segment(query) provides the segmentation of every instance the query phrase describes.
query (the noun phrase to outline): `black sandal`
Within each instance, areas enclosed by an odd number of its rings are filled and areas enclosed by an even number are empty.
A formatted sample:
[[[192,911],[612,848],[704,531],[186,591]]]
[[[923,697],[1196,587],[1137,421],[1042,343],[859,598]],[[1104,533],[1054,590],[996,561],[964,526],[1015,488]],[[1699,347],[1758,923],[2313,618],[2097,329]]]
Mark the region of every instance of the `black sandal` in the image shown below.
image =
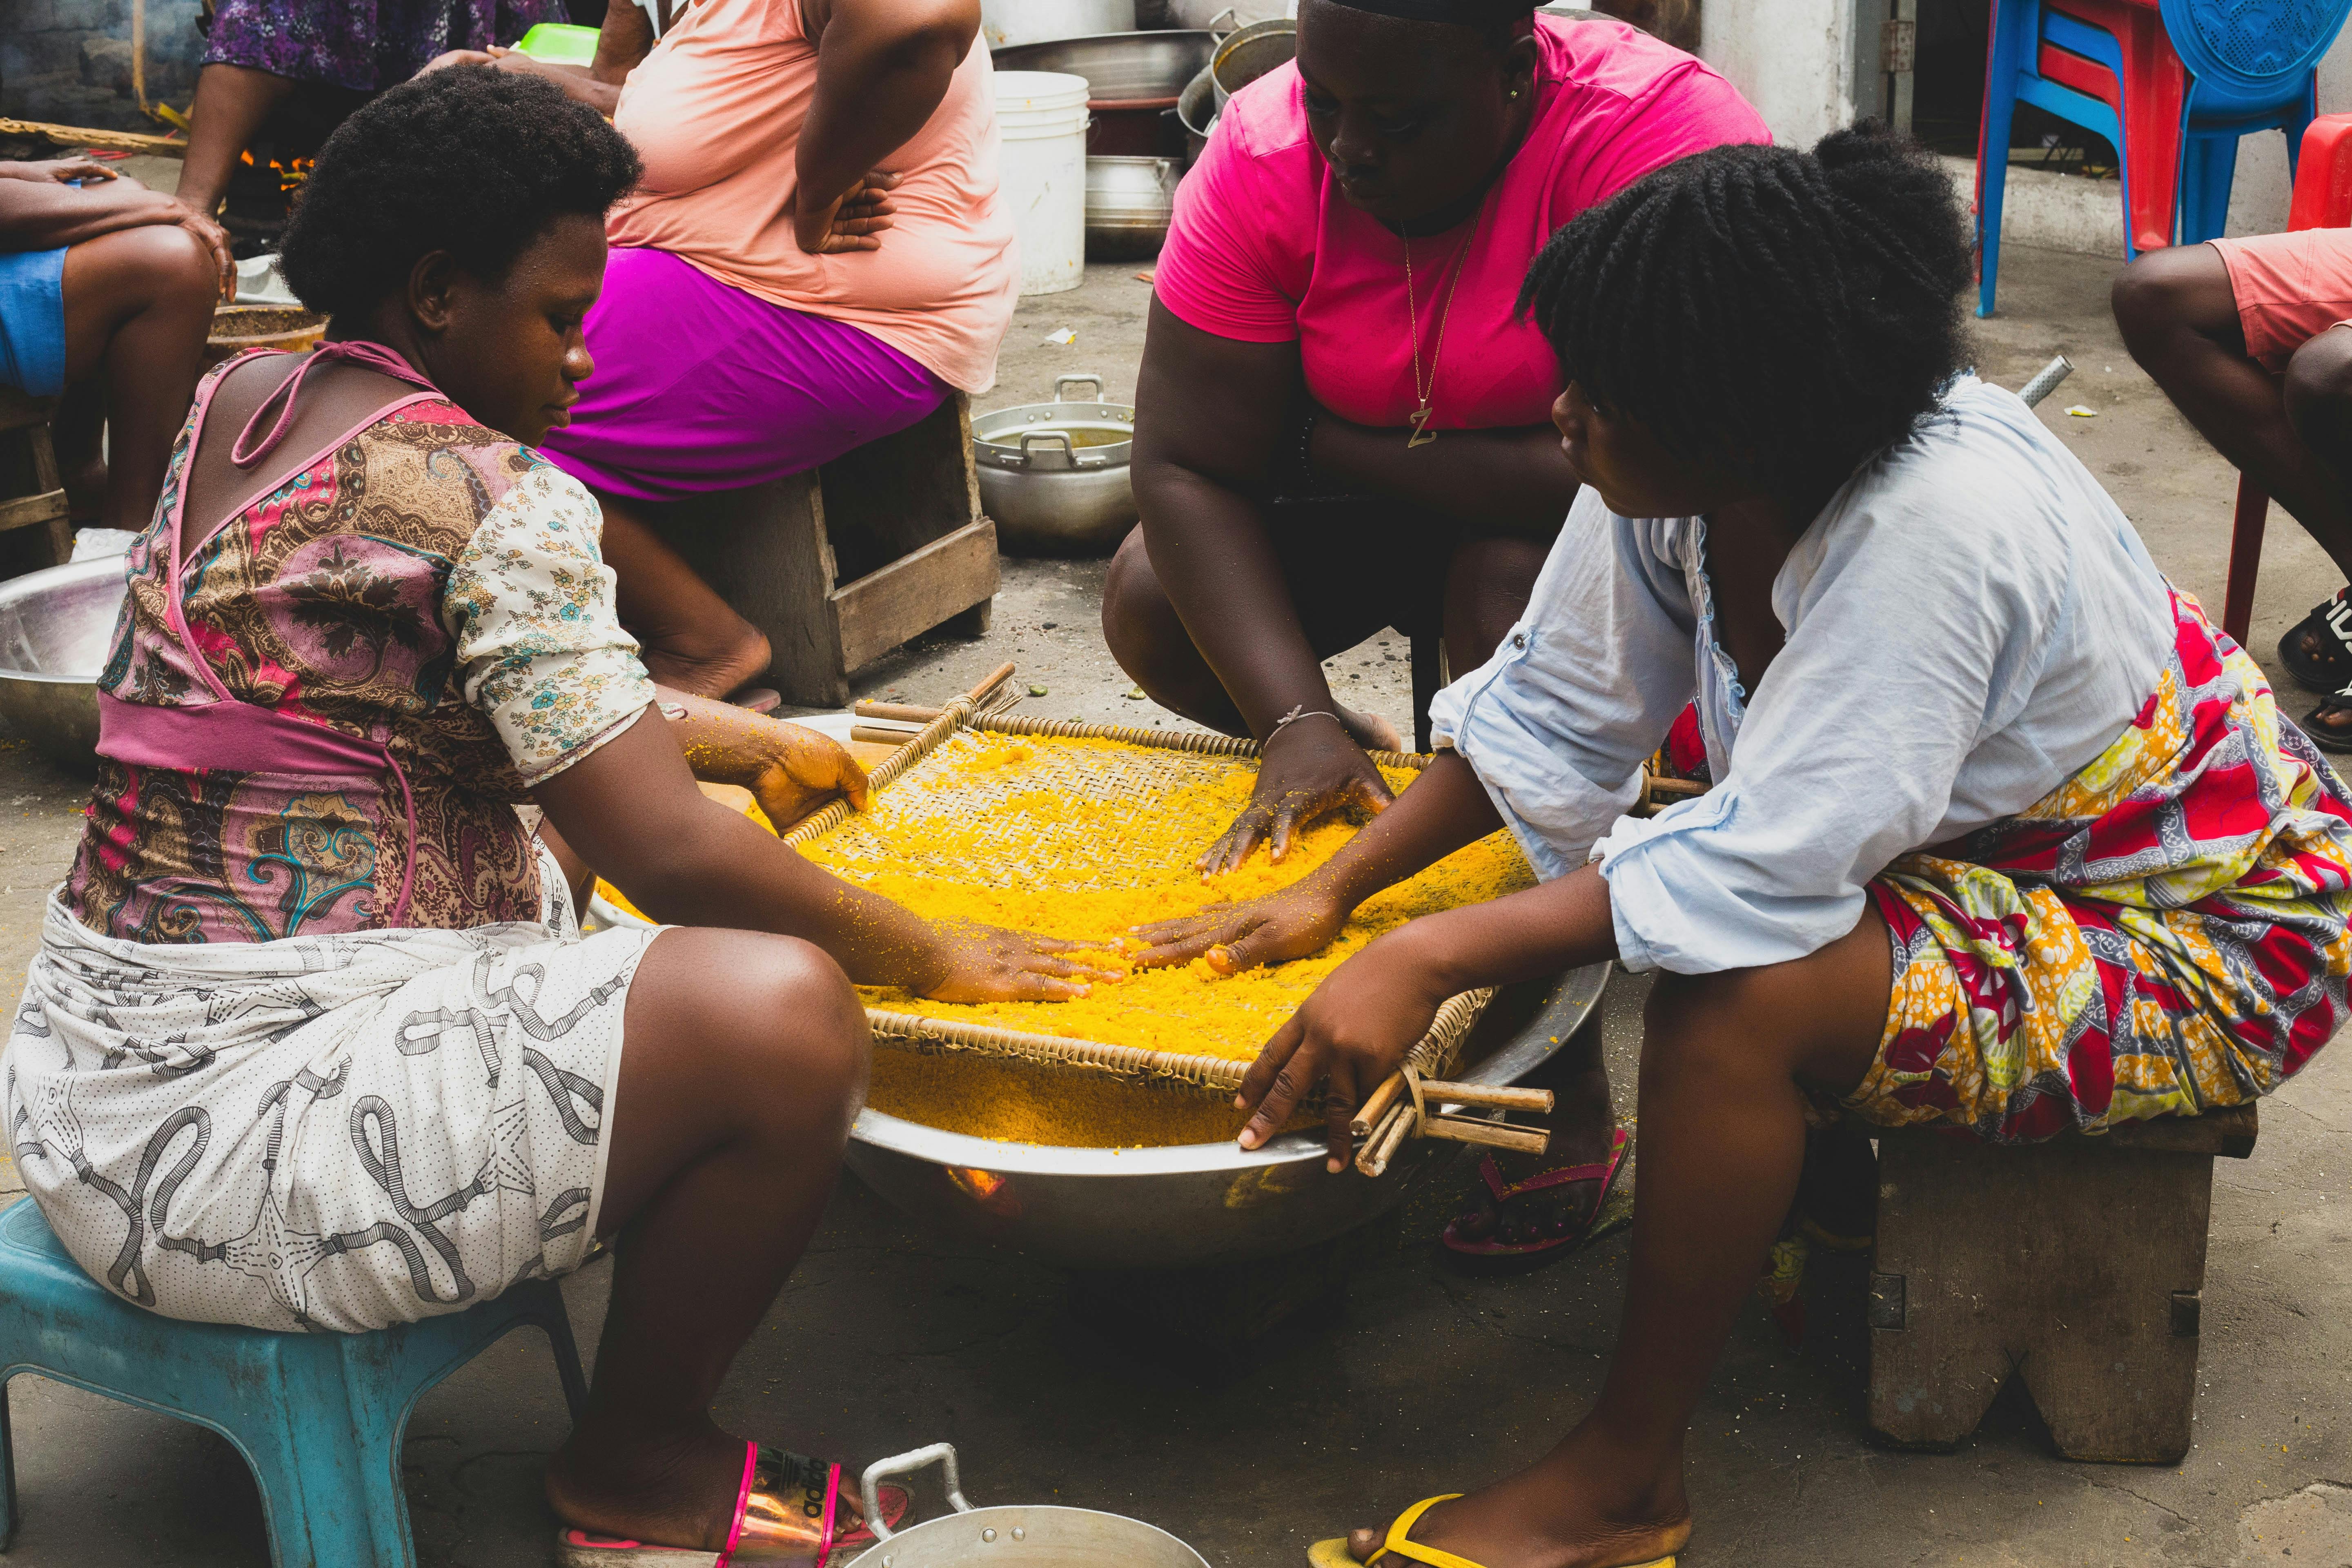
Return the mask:
[[[2352,686],[2352,584],[2321,604],[2284,635],[2277,647],[2278,659],[2297,683],[2314,691],[2331,692]],[[2306,636],[2315,637],[2320,649],[2315,655],[2304,645]]]
[[[2336,754],[2352,754],[2352,724],[2324,725],[2318,721],[2326,715],[2352,715],[2352,686],[2328,695],[2305,717],[2299,728],[2321,751]]]

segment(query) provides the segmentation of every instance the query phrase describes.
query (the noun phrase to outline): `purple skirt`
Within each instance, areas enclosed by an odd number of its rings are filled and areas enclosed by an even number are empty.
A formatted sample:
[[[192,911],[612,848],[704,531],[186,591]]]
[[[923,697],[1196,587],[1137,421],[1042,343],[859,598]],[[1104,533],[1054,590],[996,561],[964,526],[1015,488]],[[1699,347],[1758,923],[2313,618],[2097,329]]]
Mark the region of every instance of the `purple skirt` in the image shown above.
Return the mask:
[[[594,364],[568,426],[550,430],[541,447],[554,464],[596,490],[654,502],[743,488],[805,470],[914,424],[937,408],[951,390],[928,368],[856,326],[782,307],[716,280],[672,254],[650,248],[615,248],[610,255],[603,292],[584,321],[586,342]]]

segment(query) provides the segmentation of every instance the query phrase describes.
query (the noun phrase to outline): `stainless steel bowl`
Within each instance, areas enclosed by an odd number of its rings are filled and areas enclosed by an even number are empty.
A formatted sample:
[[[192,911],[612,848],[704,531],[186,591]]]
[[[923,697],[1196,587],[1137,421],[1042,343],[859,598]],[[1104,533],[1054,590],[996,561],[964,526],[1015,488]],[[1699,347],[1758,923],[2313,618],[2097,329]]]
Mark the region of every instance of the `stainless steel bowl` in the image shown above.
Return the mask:
[[[1087,81],[1090,100],[1118,101],[1170,100],[1178,96],[1193,76],[1206,68],[1217,39],[1207,29],[1117,33],[1021,45],[993,50],[992,60],[995,69],[1055,72],[1080,76]]]
[[[999,544],[1008,553],[1018,555],[1097,555],[1110,552],[1139,519],[1129,476],[1134,414],[1132,405],[1066,398],[1071,387],[1091,384],[1098,398],[1103,384],[1099,374],[1083,374],[1057,376],[1055,402],[999,409],[973,418],[973,450],[983,510],[997,523]]]
[[[1090,259],[1145,258],[1158,254],[1171,221],[1175,192],[1181,174],[1179,159],[1164,157],[1091,156],[1087,160],[1085,214],[1087,253]]]
[[[852,1171],[900,1210],[960,1239],[987,1240],[1068,1268],[1181,1268],[1244,1262],[1295,1251],[1349,1231],[1392,1207],[1453,1145],[1426,1141],[1407,1144],[1381,1178],[1328,1173],[1320,1139],[1289,1135],[1247,1153],[1230,1142],[1150,1149],[1091,1150],[998,1142],[922,1126],[868,1109],[856,1121],[845,1160]],[[1463,1079],[1489,1084],[1512,1083],[1549,1058],[1597,1007],[1610,972],[1605,963],[1570,972],[1517,1007],[1501,998],[1469,1042]]]
[[[1215,106],[1221,113],[1232,94],[1293,58],[1296,52],[1296,22],[1278,18],[1252,24],[1220,39],[1211,61]]]
[[[94,767],[98,729],[96,679],[105,665],[126,591],[124,557],[117,555],[66,564],[0,582],[0,716],[13,732],[60,762],[84,768]]]
[[[1099,36],[1134,30],[1137,25],[1136,0],[982,0],[981,36],[992,51],[1043,41]]]

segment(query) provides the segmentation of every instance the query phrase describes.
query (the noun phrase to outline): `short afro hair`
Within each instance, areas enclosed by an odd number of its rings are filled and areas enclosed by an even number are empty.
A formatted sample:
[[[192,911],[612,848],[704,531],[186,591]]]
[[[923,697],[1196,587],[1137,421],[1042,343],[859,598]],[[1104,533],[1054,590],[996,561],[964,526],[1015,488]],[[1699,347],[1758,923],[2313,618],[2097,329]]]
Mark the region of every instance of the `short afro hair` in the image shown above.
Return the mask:
[[[1760,145],[1720,146],[1668,164],[1577,217],[1554,236],[1532,266],[1520,300],[1552,342],[1563,373],[1604,410],[1636,421],[1678,458],[1717,463],[1773,498],[1797,502],[1822,497],[1934,411],[1942,389],[1969,359],[1959,296],[1971,279],[1970,247],[1948,178],[1915,142],[1874,123],[1829,134],[1811,152]]]
[[[363,316],[404,285],[417,258],[442,249],[476,277],[496,281],[558,217],[575,214],[599,218],[639,179],[643,167],[631,145],[595,111],[569,99],[546,78],[467,64],[436,70],[394,87],[354,112],[326,140],[299,196],[281,246],[280,271],[304,305],[329,317]]]

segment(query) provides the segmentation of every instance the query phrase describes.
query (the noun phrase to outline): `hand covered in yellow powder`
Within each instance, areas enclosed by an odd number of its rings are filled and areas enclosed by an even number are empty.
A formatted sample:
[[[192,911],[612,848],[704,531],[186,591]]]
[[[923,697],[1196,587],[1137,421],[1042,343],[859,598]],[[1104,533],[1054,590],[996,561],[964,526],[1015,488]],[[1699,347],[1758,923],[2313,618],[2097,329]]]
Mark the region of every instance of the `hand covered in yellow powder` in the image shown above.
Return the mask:
[[[1273,894],[1243,903],[1214,906],[1188,916],[1136,928],[1134,935],[1147,945],[1133,960],[1139,969],[1177,965],[1202,957],[1219,973],[1231,974],[1265,963],[1313,956],[1338,938],[1350,911],[1321,878],[1311,876]]]
[[[932,1000],[961,1003],[1066,1000],[1089,994],[1092,981],[1117,981],[1119,971],[1092,967],[1065,955],[1087,952],[1087,944],[975,923],[934,922],[939,959],[945,967],[942,978],[919,992]]]
[[[1234,1107],[1254,1112],[1238,1138],[1243,1149],[1255,1149],[1276,1134],[1319,1082],[1325,1086],[1328,1171],[1343,1172],[1352,1153],[1351,1119],[1357,1107],[1398,1068],[1425,1033],[1454,988],[1440,965],[1423,956],[1413,926],[1408,925],[1376,940],[1331,973],[1262,1049],[1244,1079]]]
[[[837,742],[813,730],[709,699],[658,689],[661,708],[696,779],[750,789],[773,827],[781,833],[837,797],[846,797],[853,809],[866,809],[870,791],[864,769]]]

